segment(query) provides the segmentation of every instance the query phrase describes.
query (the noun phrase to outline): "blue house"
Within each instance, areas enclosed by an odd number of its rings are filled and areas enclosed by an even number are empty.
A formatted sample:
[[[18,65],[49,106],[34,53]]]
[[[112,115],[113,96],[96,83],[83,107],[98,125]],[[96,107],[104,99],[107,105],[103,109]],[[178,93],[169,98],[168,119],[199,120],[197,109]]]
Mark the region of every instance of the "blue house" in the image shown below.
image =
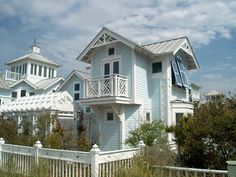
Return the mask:
[[[90,77],[80,81],[83,85],[79,103],[84,106],[89,106],[93,111],[93,121],[97,128],[97,142],[102,150],[126,149],[124,142],[130,131],[138,127],[142,122],[147,121],[162,120],[167,125],[175,125],[182,115],[193,114],[193,101],[199,101],[196,97],[199,87],[191,82],[189,76],[189,71],[199,69],[199,65],[187,36],[145,45],[140,45],[104,27],[81,53],[76,59],[80,61],[91,64],[91,75]]]

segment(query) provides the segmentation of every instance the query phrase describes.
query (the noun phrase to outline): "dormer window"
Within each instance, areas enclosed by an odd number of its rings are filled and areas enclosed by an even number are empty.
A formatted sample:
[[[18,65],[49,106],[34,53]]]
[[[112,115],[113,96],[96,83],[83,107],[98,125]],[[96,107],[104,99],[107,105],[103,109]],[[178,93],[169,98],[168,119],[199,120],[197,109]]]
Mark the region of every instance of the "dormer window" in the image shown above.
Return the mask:
[[[115,54],[115,47],[112,47],[108,48],[108,56],[110,56]]]

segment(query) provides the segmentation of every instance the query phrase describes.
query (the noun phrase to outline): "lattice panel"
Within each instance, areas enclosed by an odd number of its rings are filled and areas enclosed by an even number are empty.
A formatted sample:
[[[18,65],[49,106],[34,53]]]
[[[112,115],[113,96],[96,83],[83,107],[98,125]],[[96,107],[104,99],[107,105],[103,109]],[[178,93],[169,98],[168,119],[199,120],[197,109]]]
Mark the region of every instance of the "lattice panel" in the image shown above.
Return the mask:
[[[111,95],[112,92],[110,91],[112,90],[111,85],[111,81],[113,81],[109,78],[107,79],[105,79],[100,82],[100,94],[103,95]]]
[[[93,46],[95,47],[100,46],[107,43],[111,43],[117,41],[115,38],[108,34],[105,33],[101,35],[99,39],[95,42]]]
[[[88,84],[88,95],[89,97],[93,96],[97,96],[98,94],[98,81],[89,81]]]
[[[125,95],[123,96],[127,95],[127,80],[125,80],[121,78],[117,80],[119,81],[118,87],[118,91],[119,95]]]

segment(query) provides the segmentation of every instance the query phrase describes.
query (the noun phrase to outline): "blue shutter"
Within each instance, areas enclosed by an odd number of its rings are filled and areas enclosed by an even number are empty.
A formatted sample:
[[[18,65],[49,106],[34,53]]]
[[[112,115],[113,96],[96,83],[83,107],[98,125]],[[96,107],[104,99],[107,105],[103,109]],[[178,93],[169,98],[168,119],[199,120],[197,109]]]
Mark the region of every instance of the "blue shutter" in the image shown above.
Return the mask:
[[[187,70],[184,66],[182,60],[180,58],[176,57],[176,61],[179,71],[182,82],[184,87],[190,88],[189,87],[189,82],[187,74]]]
[[[174,75],[175,79],[175,84],[179,86],[182,86],[182,82],[179,72],[177,65],[175,61],[171,61],[171,63]]]

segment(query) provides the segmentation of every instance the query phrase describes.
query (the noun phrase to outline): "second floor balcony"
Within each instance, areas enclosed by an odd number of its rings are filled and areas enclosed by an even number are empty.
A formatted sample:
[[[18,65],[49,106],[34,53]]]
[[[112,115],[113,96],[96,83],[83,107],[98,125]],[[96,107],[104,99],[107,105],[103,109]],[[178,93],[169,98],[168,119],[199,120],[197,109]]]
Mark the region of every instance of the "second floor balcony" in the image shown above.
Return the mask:
[[[19,73],[6,70],[5,77],[6,80],[11,80],[16,81],[24,78],[26,76]]]
[[[101,104],[106,102],[107,103],[119,103],[119,99],[121,104],[123,99],[126,103],[129,101],[128,96],[128,81],[126,77],[118,74],[114,74],[112,75],[108,75],[97,77],[95,77],[85,81],[85,98],[82,102],[86,103],[84,104],[94,102],[94,104],[99,101],[100,103]]]

